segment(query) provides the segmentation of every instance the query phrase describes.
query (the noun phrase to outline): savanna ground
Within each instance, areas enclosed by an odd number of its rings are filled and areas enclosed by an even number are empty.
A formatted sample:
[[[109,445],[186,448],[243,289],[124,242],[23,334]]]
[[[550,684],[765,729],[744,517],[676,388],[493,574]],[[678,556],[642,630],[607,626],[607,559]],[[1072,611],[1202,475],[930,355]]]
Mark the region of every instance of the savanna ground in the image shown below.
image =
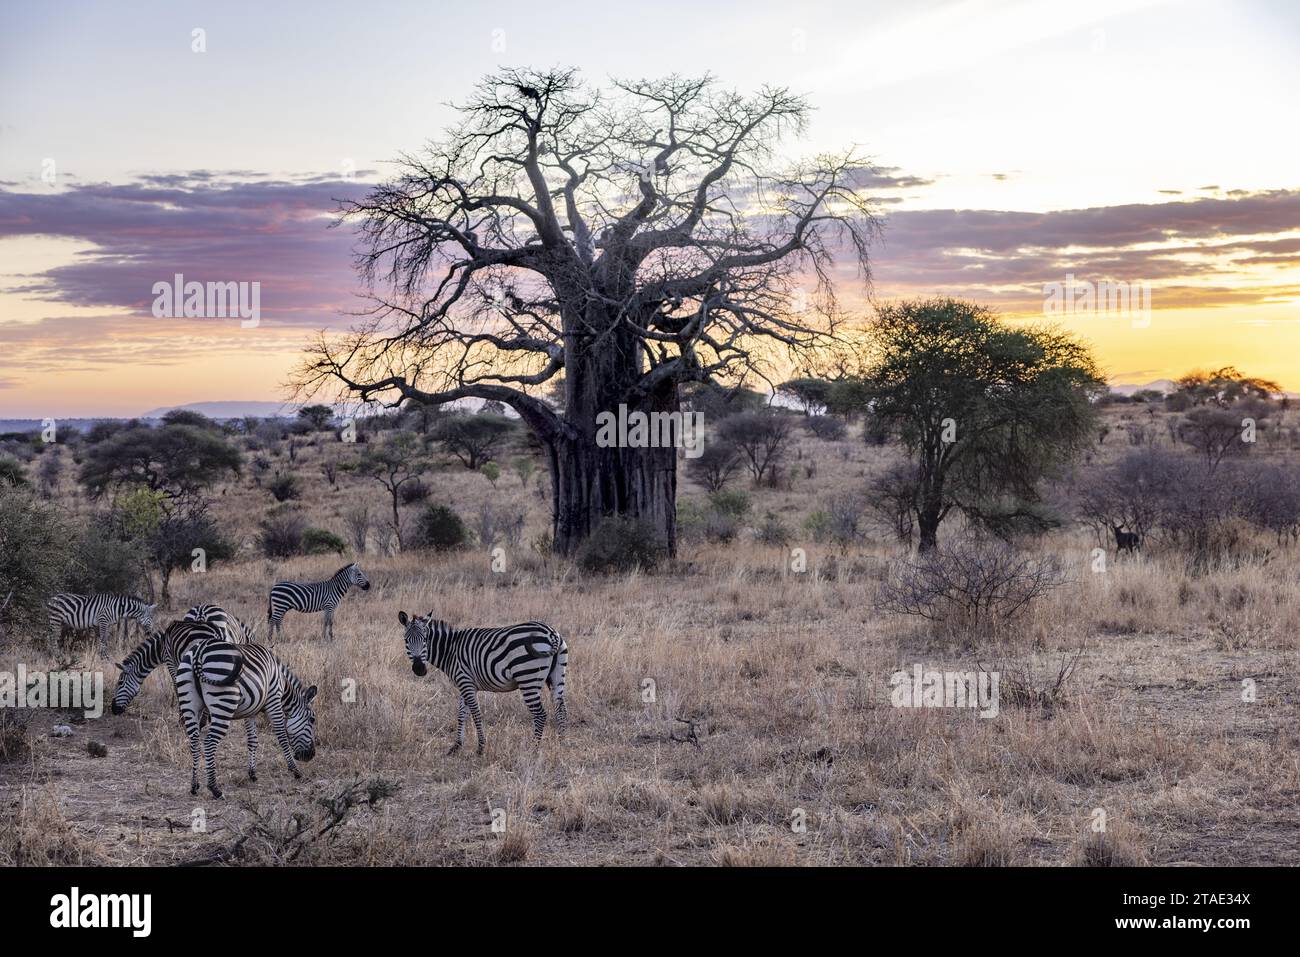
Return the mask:
[[[337,613],[335,641],[322,642],[319,617],[290,616],[276,650],[304,680],[318,684],[318,755],[296,783],[264,730],[257,783],[245,778],[243,730],[234,728],[217,755],[225,800],[189,795],[189,755],[165,672],[153,675],[126,715],[73,724],[70,738],[47,734],[68,716],[47,712],[27,715],[24,749],[0,765],[0,863],[162,864],[230,860],[338,864],[1293,864],[1300,861],[1296,667],[1300,596],[1295,547],[1262,539],[1253,557],[1193,575],[1180,555],[1153,547],[1093,569],[1094,534],[1069,526],[1029,547],[1059,555],[1072,581],[1038,602],[1015,628],[976,642],[873,607],[873,594],[888,562],[906,553],[880,528],[847,549],[803,539],[800,522],[829,494],[858,488],[891,451],[865,445],[855,432],[841,443],[800,435],[789,489],[753,489],[753,522],[770,511],[787,523],[809,558],[805,573],[791,572],[789,550],[763,546],[744,535],[731,545],[684,543],[678,563],[657,573],[591,577],[529,548],[548,523],[547,501],[509,472],[495,485],[450,463],[429,477],[434,497],[470,517],[483,500],[527,511],[527,531],[498,573],[487,550],[356,555],[374,587],[350,594]],[[518,695],[483,695],[488,752],[445,755],[454,733],[455,697],[441,673],[415,678],[404,655],[399,608],[467,625],[546,619],[570,642],[569,736],[534,749],[526,710]],[[217,602],[263,631],[267,589],[275,579],[322,579],[344,562],[337,555],[274,561],[256,556],[255,527],[272,499],[245,474],[214,496],[219,518],[245,546],[236,561],[175,578],[169,620],[199,601]],[[1000,714],[984,720],[970,710],[893,708],[888,677],[917,663],[936,670],[993,669],[1002,673]],[[324,440],[297,453],[311,523],[342,533],[341,514],[360,499],[383,511],[379,485],[346,475],[334,491],[318,471]],[[332,816],[321,801],[375,781],[400,785],[388,798]],[[64,666],[104,669],[110,689],[125,648],[115,641],[110,662],[83,641],[62,654]],[[0,670],[56,664],[42,644],[0,652]],[[1107,410],[1115,427],[1095,456],[1113,455],[1128,445],[1123,408]],[[68,487],[67,508],[86,507]],[[703,494],[683,480],[683,499]],[[207,829],[191,828],[199,808]]]

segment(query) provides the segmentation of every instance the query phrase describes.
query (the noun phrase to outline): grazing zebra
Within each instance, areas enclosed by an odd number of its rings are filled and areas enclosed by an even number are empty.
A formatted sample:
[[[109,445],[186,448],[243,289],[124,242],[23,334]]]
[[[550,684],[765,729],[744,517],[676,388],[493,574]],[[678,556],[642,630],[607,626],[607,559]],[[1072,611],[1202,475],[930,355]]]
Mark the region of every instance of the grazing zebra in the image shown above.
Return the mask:
[[[179,663],[190,644],[199,639],[228,640],[226,631],[215,622],[189,620],[173,621],[165,630],[153,634],[138,646],[118,665],[120,673],[111,708],[113,714],[120,716],[138,693],[145,679],[160,665],[165,665],[174,685]]]
[[[328,580],[310,583],[278,582],[271,588],[268,605],[269,639],[281,633],[283,617],[288,610],[293,609],[303,613],[325,612],[323,637],[332,639],[334,611],[351,586],[357,586],[363,591],[369,591],[370,583],[356,564],[352,563],[339,570]]]
[[[59,593],[51,597],[47,602],[50,626],[59,637],[65,629],[97,629],[100,655],[106,654],[109,628],[122,620],[129,618],[136,620],[146,631],[152,631],[155,606],[135,597],[118,595],[84,595],[68,593]]]
[[[483,754],[485,741],[482,718],[477,697],[477,691],[507,692],[519,689],[533,718],[534,738],[540,743],[547,716],[540,697],[543,682],[552,689],[557,732],[563,737],[567,713],[564,696],[568,645],[550,626],[534,621],[500,628],[452,629],[446,622],[433,619],[432,612],[423,618],[409,617],[401,610],[398,621],[405,627],[405,648],[416,676],[425,676],[428,662],[445,672],[459,691],[456,741],[448,753],[456,753],[464,744],[466,711],[472,716],[477,738],[477,754]]]
[[[205,621],[218,626],[226,635],[228,641],[252,643],[256,638],[252,628],[219,606],[211,604],[200,604],[189,609],[184,617],[184,621]]]
[[[189,738],[192,758],[191,795],[199,792],[199,739],[205,710],[210,719],[202,746],[208,789],[215,799],[223,796],[216,782],[215,753],[234,719],[245,719],[250,726],[260,712],[265,714],[295,779],[303,777],[295,760],[310,761],[315,755],[315,713],[309,704],[318,692],[315,685],[304,690],[298,678],[264,645],[231,643],[206,637],[191,644],[182,657],[177,670],[177,688],[182,722]],[[249,736],[249,777],[256,781],[255,768],[256,738]]]

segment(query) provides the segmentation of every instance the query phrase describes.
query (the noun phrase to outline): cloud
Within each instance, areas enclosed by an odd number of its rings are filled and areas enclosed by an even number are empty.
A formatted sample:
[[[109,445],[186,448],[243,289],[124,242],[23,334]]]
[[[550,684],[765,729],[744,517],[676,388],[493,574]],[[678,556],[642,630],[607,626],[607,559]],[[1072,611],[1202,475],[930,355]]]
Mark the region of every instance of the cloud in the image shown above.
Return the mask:
[[[1152,283],[1161,293],[1155,297],[1156,307],[1256,303],[1297,294],[1293,276],[1278,282],[1258,267],[1300,264],[1300,238],[1288,235],[1300,225],[1300,191],[1270,190],[1221,197],[1034,213],[1013,211],[936,209],[894,211],[886,218],[883,244],[876,252],[873,270],[879,289],[910,294],[939,291],[982,299],[1010,307],[1041,302],[1043,283],[1062,281],[1068,272],[1093,282],[1105,279]]]
[[[126,309],[148,316],[153,299],[152,286],[181,272],[187,280],[260,282],[264,323],[323,326],[338,322],[358,288],[352,264],[353,237],[349,229],[329,229],[338,200],[358,198],[367,187],[363,182],[332,177],[307,181],[253,180],[244,175],[198,170],[183,174],[148,175],[126,184],[82,184],[57,192],[0,192],[0,238],[39,236],[70,238],[91,244],[93,248],[10,289],[38,298],[85,307]]]

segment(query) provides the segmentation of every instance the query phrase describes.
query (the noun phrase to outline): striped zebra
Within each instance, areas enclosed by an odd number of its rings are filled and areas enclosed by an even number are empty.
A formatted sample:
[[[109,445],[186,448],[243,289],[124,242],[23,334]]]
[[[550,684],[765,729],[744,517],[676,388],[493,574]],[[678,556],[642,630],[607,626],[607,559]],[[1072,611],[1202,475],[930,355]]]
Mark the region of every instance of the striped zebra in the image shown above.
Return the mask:
[[[477,696],[478,691],[507,692],[520,689],[533,719],[534,737],[540,744],[547,716],[541,700],[543,683],[552,689],[557,731],[562,738],[566,725],[565,682],[567,663],[567,644],[551,627],[536,621],[498,628],[452,629],[446,622],[434,619],[431,613],[423,618],[409,617],[401,610],[398,621],[405,627],[405,647],[415,675],[424,676],[430,663],[444,672],[459,691],[456,741],[448,753],[456,753],[464,744],[467,710],[473,720],[477,738],[477,754],[483,754],[485,743],[482,717]]]
[[[97,628],[100,654],[107,655],[107,644],[110,627],[125,619],[135,619],[148,633],[153,627],[153,614],[157,606],[132,596],[99,594],[87,595],[59,593],[48,599],[49,623],[57,638],[66,630]]]
[[[118,716],[124,712],[150,674],[161,665],[166,667],[174,685],[180,660],[190,644],[199,639],[228,640],[226,631],[214,622],[187,620],[171,622],[163,631],[155,633],[140,644],[117,665],[120,672],[111,707],[112,713]]]
[[[184,616],[184,621],[205,621],[218,626],[225,633],[227,641],[253,643],[256,637],[252,628],[219,606],[211,604],[200,604],[189,609]]]
[[[291,609],[304,613],[325,612],[323,637],[332,639],[334,611],[351,587],[356,585],[363,591],[369,591],[370,583],[356,564],[352,563],[339,570],[328,580],[310,583],[277,582],[270,591],[268,606],[269,640],[282,632],[282,621],[286,612]]]
[[[237,644],[206,638],[192,643],[181,658],[176,675],[181,718],[190,742],[192,761],[191,794],[198,794],[200,737],[204,712],[210,717],[202,745],[208,788],[215,799],[223,796],[216,780],[215,753],[234,719],[244,719],[251,726],[259,713],[265,714],[294,778],[303,777],[295,760],[310,761],[315,755],[315,714],[310,704],[318,691],[315,685],[304,690],[298,678],[266,647],[255,644]],[[255,781],[256,738],[249,736],[249,777]]]

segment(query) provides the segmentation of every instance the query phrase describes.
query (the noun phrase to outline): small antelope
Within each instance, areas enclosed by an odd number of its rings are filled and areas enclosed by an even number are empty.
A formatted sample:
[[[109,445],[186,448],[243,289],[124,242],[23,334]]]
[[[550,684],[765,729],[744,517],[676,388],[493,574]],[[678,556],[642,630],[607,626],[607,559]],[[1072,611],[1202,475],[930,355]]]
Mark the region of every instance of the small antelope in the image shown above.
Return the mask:
[[[1132,553],[1140,549],[1141,545],[1141,537],[1139,533],[1123,531],[1121,525],[1112,525],[1112,529],[1116,540],[1116,554],[1125,551]]]

